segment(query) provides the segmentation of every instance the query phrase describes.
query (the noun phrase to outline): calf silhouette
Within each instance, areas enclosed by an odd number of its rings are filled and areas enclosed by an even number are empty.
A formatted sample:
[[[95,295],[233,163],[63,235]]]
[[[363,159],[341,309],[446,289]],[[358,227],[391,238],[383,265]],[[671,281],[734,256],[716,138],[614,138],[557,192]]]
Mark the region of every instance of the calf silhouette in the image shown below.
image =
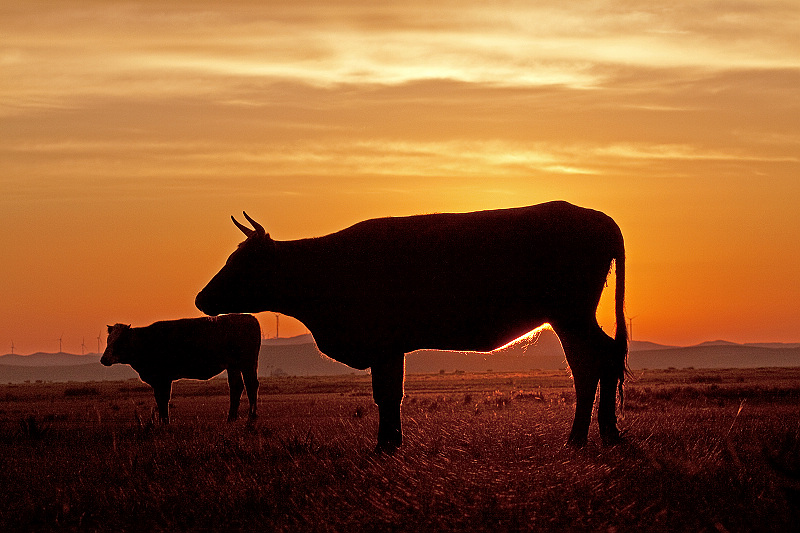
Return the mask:
[[[195,305],[206,314],[271,311],[296,317],[310,329],[321,352],[356,369],[371,368],[374,399],[379,409],[378,450],[392,450],[402,443],[400,408],[403,396],[404,354],[418,349],[485,350],[495,349],[548,322],[561,340],[573,377],[577,397],[575,416],[568,442],[580,446],[586,442],[598,382],[600,386],[598,421],[603,441],[612,442],[620,439],[616,423],[616,390],[621,391],[626,369],[627,341],[624,314],[625,253],[621,230],[608,215],[562,202],[552,202],[528,207],[457,214],[437,214],[368,220],[324,237],[278,242],[245,213],[252,229],[232,220],[247,237],[229,257],[226,264],[197,296]],[[613,260],[616,265],[616,333],[613,339],[600,329],[595,314]]]
[[[173,381],[183,378],[207,380],[227,369],[230,392],[230,406],[228,421],[237,420],[241,394],[246,387],[249,404],[249,418],[256,418],[258,381],[257,374],[258,357],[261,343],[261,332],[259,322],[252,315],[232,314],[213,318],[208,317],[157,322],[145,327],[136,328],[123,324],[108,326],[109,335],[106,349],[100,361],[105,367],[117,363],[128,364],[137,372],[142,380],[153,388],[160,418],[165,423],[169,422],[169,403]]]

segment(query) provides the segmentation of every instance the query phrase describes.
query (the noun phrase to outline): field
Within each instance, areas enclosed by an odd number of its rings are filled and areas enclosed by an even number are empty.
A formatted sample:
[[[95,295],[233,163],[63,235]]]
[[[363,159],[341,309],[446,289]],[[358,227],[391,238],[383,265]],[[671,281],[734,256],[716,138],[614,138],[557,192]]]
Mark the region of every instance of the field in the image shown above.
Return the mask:
[[[627,388],[625,414],[619,425],[626,430],[627,444],[602,448],[594,421],[588,447],[577,451],[564,446],[573,414],[574,396],[567,372],[408,375],[403,413],[405,445],[392,456],[373,454],[378,419],[367,376],[308,378],[262,378],[258,421],[226,424],[227,381],[175,383],[171,405],[172,425],[162,426],[151,419],[152,392],[139,381],[80,383],[0,385],[0,531],[70,530],[144,531],[157,530],[370,531],[584,531],[797,531],[800,514],[800,369],[637,371]]]

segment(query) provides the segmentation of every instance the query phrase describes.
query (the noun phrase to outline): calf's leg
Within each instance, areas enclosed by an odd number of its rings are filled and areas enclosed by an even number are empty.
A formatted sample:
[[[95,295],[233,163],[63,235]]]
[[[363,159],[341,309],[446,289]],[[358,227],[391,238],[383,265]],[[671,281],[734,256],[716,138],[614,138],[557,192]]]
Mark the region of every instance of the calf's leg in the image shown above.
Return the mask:
[[[167,424],[169,423],[169,403],[171,396],[171,391],[172,381],[162,381],[150,385],[153,389],[156,402],[161,422]]]
[[[244,389],[244,385],[241,370],[228,368],[227,371],[230,394],[230,407],[227,422],[232,422],[237,420],[241,396]]]
[[[378,407],[379,415],[378,441],[375,452],[385,452],[390,453],[396,450],[402,443],[401,406],[403,395],[404,369],[404,354],[387,356],[381,358],[371,366],[373,393],[374,400]]]
[[[249,404],[248,418],[251,420],[257,418],[257,404],[259,383],[257,375],[257,369],[254,367],[242,371]]]

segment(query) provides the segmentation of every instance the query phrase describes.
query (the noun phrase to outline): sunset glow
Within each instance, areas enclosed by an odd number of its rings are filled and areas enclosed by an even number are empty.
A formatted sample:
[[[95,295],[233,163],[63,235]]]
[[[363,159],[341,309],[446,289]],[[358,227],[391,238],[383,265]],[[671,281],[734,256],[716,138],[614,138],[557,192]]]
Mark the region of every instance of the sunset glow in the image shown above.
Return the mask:
[[[62,335],[64,351],[80,352],[82,339],[91,350],[107,323],[145,325],[157,320],[199,315],[193,299],[243,237],[228,218],[245,210],[279,240],[323,235],[371,217],[514,207],[558,199],[604,211],[620,224],[627,246],[627,314],[635,319],[634,339],[685,345],[719,338],[739,342],[800,342],[800,57],[800,6],[795,2],[674,2],[660,7],[647,2],[391,2],[239,2],[24,2],[5,8],[0,16],[0,278],[0,352],[54,352]],[[306,332],[300,323],[281,317],[282,337]],[[613,331],[613,316],[604,300],[599,315],[606,331]],[[273,314],[260,315],[265,336],[275,336]]]

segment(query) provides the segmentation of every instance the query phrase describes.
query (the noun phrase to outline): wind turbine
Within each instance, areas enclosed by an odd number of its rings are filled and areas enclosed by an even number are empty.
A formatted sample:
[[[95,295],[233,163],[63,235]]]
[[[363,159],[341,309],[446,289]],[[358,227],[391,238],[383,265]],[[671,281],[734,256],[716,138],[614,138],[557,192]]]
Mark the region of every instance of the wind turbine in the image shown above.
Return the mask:
[[[97,339],[97,353],[100,354],[100,348],[101,336],[102,332],[98,334]]]
[[[633,337],[632,333],[633,329],[632,322],[633,324],[633,319],[638,317],[638,315],[631,317],[628,318],[628,323],[629,325],[628,330],[628,334],[629,342],[633,342]]]
[[[13,356],[15,347],[14,345],[13,338],[11,341],[11,353]]]
[[[81,355],[84,355],[85,353],[86,346],[85,343],[85,337],[82,337],[81,350]]]
[[[62,348],[63,332],[59,339],[58,338],[59,344],[59,353],[62,353]]]

